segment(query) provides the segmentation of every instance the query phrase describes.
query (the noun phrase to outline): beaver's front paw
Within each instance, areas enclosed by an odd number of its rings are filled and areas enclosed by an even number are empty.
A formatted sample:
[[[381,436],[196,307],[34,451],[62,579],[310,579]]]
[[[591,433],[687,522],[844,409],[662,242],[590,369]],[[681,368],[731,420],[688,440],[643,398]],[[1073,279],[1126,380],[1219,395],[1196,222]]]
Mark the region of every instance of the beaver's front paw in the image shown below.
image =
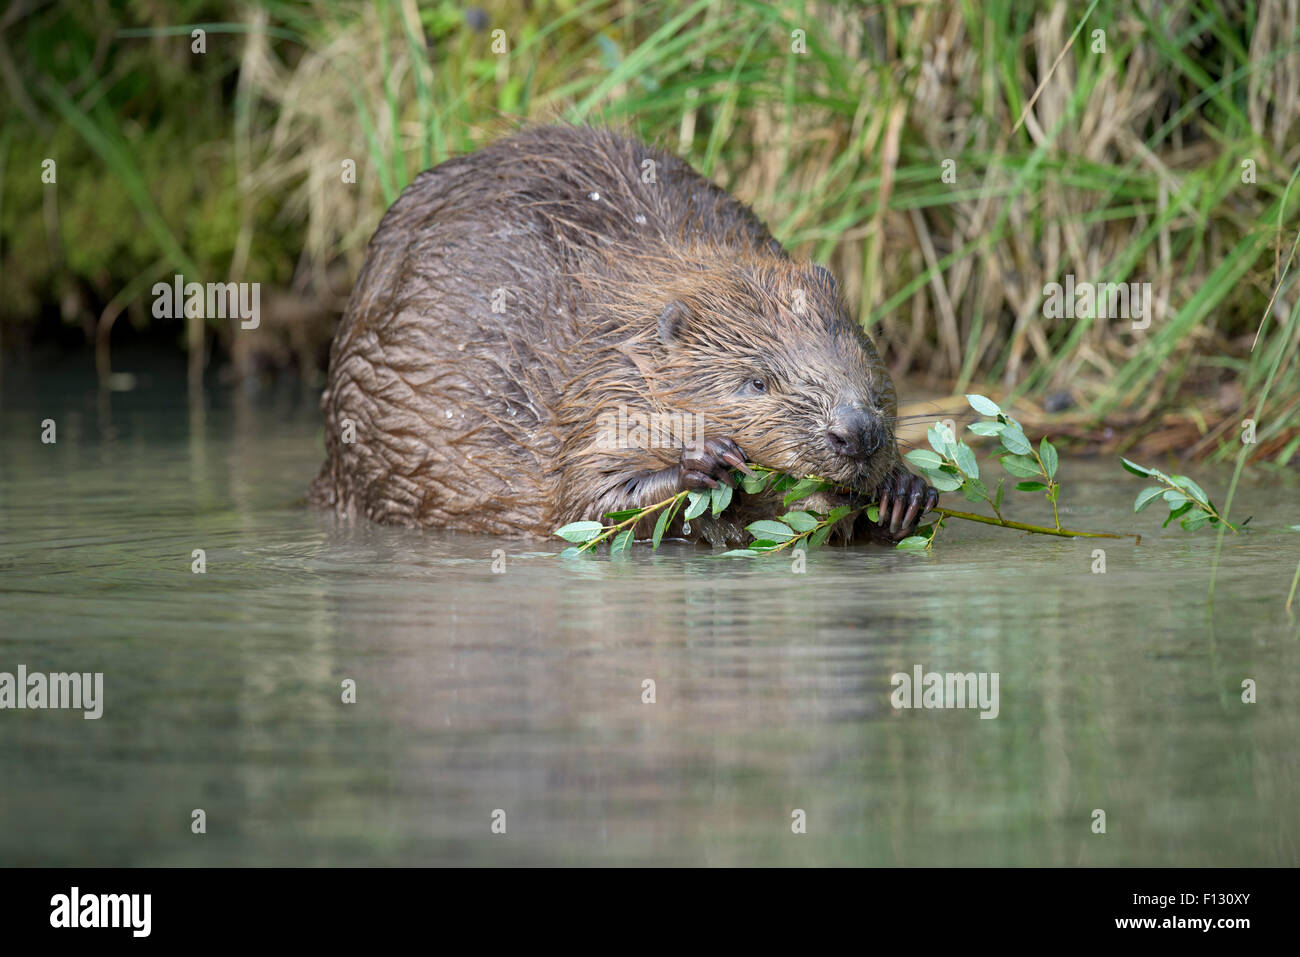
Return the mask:
[[[878,527],[880,536],[890,541],[899,541],[915,533],[920,516],[937,505],[939,493],[922,479],[900,466],[887,476],[881,487],[880,494]]]
[[[736,484],[731,474],[731,468],[738,468],[747,474],[754,474],[745,464],[745,455],[731,438],[706,438],[684,446],[681,456],[681,489],[694,490],[705,488],[718,488],[720,482],[735,488]]]

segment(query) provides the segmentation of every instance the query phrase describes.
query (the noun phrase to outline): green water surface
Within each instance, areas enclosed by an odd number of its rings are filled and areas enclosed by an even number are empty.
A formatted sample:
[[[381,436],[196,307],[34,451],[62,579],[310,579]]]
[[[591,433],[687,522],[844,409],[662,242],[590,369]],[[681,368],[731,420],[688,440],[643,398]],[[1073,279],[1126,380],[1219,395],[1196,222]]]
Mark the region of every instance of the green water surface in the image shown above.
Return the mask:
[[[0,865],[359,865],[603,863],[857,865],[1294,865],[1300,857],[1300,640],[1283,604],[1300,551],[1300,501],[1294,474],[1247,475],[1232,508],[1254,531],[1224,540],[1212,613],[1205,602],[1216,535],[1160,530],[1157,511],[1131,514],[1141,481],[1108,462],[1063,461],[1063,521],[1070,527],[1140,529],[1143,544],[1037,538],[955,522],[928,557],[871,546],[814,551],[802,573],[787,559],[725,559],[679,544],[617,560],[561,561],[556,547],[466,535],[344,524],[299,504],[323,454],[314,395],[294,390],[256,394],[214,385],[197,397],[165,371],[141,375],[133,391],[101,395],[87,374],[8,369],[0,396],[0,670],[103,672],[104,716],[92,722],[76,711],[0,710]],[[999,716],[985,721],[976,710],[902,710],[891,707],[891,674],[924,670],[999,674]],[[1050,517],[1039,498],[1015,492],[1008,510],[1033,522]],[[1200,483],[1221,502],[1230,473],[1193,466]],[[57,443],[41,444],[43,419],[56,421]],[[191,832],[193,809],[205,810],[206,834]],[[206,573],[192,573],[193,549],[205,550]],[[1257,703],[1242,703],[1244,680],[1256,682]],[[1094,809],[1106,812],[1106,834],[1093,833]],[[805,812],[806,834],[792,833],[794,811]],[[346,679],[356,682],[356,703],[341,701]],[[505,811],[506,834],[491,831],[496,810]]]

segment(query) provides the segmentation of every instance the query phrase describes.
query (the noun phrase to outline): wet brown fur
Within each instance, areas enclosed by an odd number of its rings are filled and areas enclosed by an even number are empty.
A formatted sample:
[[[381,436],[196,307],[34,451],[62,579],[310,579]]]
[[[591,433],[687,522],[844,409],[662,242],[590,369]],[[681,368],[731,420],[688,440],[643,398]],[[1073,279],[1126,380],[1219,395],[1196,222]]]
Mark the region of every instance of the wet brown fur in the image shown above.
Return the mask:
[[[849,315],[834,280],[820,267],[791,260],[749,209],[669,154],[606,130],[577,127],[533,128],[422,173],[388,210],[376,232],[331,351],[329,381],[322,400],[328,454],[309,499],[350,518],[542,538],[568,522],[661,500],[676,491],[680,447],[609,448],[600,430],[620,412],[702,413],[708,436],[732,437],[751,461],[784,471],[828,477],[870,496],[897,462],[894,388],[871,342]],[[887,439],[870,459],[847,461],[831,454],[823,439],[832,409],[846,402],[864,410],[883,425]],[[696,520],[688,537],[733,544],[747,540],[744,523],[782,512],[779,499],[736,493],[736,504],[719,519]],[[659,320],[674,302],[676,319],[665,327]],[[770,386],[762,395],[748,387],[758,377]],[[646,160],[653,161],[654,182],[643,181]]]

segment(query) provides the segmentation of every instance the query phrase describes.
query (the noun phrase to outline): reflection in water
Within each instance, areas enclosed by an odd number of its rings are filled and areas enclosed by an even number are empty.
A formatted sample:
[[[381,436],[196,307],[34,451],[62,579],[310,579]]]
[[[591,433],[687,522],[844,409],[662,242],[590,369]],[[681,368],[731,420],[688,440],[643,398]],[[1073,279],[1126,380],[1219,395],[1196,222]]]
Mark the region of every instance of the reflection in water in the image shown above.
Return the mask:
[[[314,396],[214,391],[188,399],[182,379],[142,376],[139,390],[109,397],[7,372],[0,465],[0,669],[104,671],[105,717],[91,722],[72,712],[0,711],[0,864],[769,863],[808,864],[1296,864],[1298,855],[1297,632],[1281,608],[1297,551],[1276,528],[1300,522],[1293,479],[1244,486],[1237,499],[1261,530],[1226,541],[1212,622],[1203,603],[1214,536],[1144,533],[1144,545],[1106,544],[1107,574],[1092,574],[1094,543],[1035,539],[956,523],[932,558],[869,547],[814,553],[802,575],[786,561],[722,560],[679,544],[620,560],[560,562],[546,545],[339,523],[298,505],[323,450]],[[893,710],[890,675],[925,670],[1000,674],[999,718],[981,721],[976,710]],[[1155,518],[1130,515],[1135,481],[1112,466],[1067,462],[1065,522],[1078,527],[1155,527]],[[39,444],[39,421],[57,419],[58,445]],[[1241,681],[1258,681],[1258,704],[1241,703]],[[207,811],[207,834],[190,833],[192,809]],[[792,810],[807,812],[807,834],[791,834]],[[506,811],[507,834],[490,833],[493,810]],[[1107,834],[1089,830],[1096,808],[1106,811]],[[341,702],[344,680],[356,681],[356,704]],[[191,573],[194,549],[204,550],[206,573]],[[495,549],[504,550],[505,573],[492,573]],[[655,703],[642,703],[646,679],[654,681]],[[1042,518],[1028,495],[1016,509]]]

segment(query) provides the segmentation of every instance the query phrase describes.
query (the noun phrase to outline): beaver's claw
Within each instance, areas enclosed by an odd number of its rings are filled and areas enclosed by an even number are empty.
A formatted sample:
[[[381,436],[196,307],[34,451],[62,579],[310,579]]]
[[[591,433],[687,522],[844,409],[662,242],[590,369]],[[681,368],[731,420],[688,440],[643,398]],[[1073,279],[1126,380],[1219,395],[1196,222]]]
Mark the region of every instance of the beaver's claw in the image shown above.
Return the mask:
[[[892,541],[899,541],[915,533],[920,516],[937,505],[939,493],[922,479],[899,466],[887,476],[881,486],[878,525],[883,535]]]
[[[750,476],[754,473],[745,465],[746,457],[737,444],[731,438],[707,438],[685,445],[681,457],[681,489],[717,488],[721,482],[734,488],[736,483],[730,472],[732,468],[738,468]]]

